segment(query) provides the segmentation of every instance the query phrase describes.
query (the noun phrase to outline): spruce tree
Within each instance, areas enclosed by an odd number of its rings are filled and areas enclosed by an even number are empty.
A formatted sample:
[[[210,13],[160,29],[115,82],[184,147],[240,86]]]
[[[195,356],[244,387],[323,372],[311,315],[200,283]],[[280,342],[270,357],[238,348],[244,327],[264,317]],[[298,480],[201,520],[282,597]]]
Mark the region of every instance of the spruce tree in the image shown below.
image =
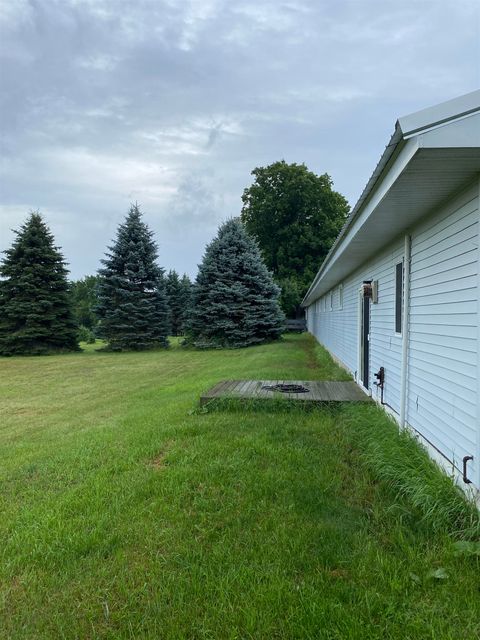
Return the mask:
[[[156,263],[158,252],[152,233],[142,220],[140,211],[137,205],[132,205],[124,223],[119,226],[116,240],[102,261],[104,268],[99,270],[98,298],[99,302],[96,310],[100,319],[99,334],[107,340],[109,349],[114,351],[139,350],[168,346],[168,308],[164,282],[163,271]]]
[[[181,292],[182,305],[181,328],[181,333],[184,334],[190,317],[192,301],[192,289],[193,291],[192,283],[190,279],[187,274],[184,274],[180,280]]]
[[[207,246],[194,286],[192,310],[189,325],[190,339],[198,346],[242,347],[277,339],[280,335],[284,325],[284,316],[279,306],[280,289],[274,282],[262,259],[258,246],[238,219],[232,219],[220,226],[217,237]]]
[[[172,334],[176,336],[182,333],[183,327],[183,317],[184,313],[183,304],[182,287],[180,279],[177,272],[174,270],[170,270],[165,279],[166,290],[170,316],[170,326]]]
[[[54,246],[54,237],[38,212],[33,212],[16,233],[16,238],[11,247],[4,252],[5,256],[0,267],[0,355],[30,354],[34,355],[62,351],[75,351],[79,349],[77,341],[77,329],[72,314],[65,263],[58,247]]]
[[[185,324],[189,316],[191,301],[192,284],[188,276],[184,274],[181,279],[175,270],[170,270],[165,279],[166,289],[170,315],[170,322],[171,330],[173,335],[183,335],[185,330]]]

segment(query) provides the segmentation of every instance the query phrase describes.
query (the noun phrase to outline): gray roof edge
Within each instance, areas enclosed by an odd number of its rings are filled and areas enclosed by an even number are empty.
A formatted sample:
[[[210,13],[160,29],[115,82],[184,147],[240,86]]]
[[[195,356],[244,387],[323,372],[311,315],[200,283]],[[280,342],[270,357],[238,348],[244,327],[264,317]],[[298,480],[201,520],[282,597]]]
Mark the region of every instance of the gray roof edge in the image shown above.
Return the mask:
[[[321,277],[331,258],[352,224],[358,215],[364,203],[373,190],[375,185],[378,181],[385,167],[388,163],[403,138],[401,129],[397,121],[395,126],[395,130],[383,152],[381,157],[357,202],[349,215],[327,255],[302,301],[302,306],[306,306],[306,302],[316,284]]]
[[[412,135],[429,128],[443,124],[451,120],[460,118],[480,110],[480,89],[469,93],[399,118],[398,122],[404,136]]]
[[[421,131],[465,116],[480,110],[480,89],[472,92],[413,113],[398,119],[395,125],[395,130],[370,178],[328,253],[302,301],[301,306],[308,306],[307,301],[326,268],[331,258],[370,195],[373,191],[383,172],[399,145],[407,136],[417,134]]]

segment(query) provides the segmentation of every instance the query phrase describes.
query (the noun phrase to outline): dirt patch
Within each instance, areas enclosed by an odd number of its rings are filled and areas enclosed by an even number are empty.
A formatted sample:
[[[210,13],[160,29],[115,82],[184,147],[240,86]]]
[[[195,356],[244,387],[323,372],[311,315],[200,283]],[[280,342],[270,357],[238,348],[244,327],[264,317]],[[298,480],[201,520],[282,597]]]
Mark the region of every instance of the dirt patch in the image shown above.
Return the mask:
[[[164,462],[166,454],[165,452],[160,452],[154,459],[149,462],[149,466],[153,469],[158,470],[163,469],[165,465]]]
[[[152,469],[158,471],[163,469],[167,466],[166,463],[166,458],[170,447],[170,443],[166,443],[160,451],[156,454],[154,458],[150,459],[146,464]]]
[[[328,574],[332,577],[338,579],[347,579],[351,576],[350,575],[349,571],[346,569],[336,568],[338,569],[332,569],[328,571]]]

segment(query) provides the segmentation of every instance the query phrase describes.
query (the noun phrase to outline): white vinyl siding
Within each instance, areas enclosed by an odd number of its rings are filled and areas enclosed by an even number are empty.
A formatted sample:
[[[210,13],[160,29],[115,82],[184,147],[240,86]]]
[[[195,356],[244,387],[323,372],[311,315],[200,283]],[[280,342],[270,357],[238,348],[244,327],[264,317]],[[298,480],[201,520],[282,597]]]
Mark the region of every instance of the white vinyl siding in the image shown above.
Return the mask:
[[[464,455],[474,455],[474,461],[469,463],[469,475],[478,476],[477,446],[478,418],[478,279],[478,247],[479,229],[478,188],[472,188],[419,226],[412,237],[409,355],[408,366],[407,422],[423,435],[428,441],[460,469]]]
[[[343,304],[340,308],[340,298],[339,287],[335,288],[333,311],[329,307],[326,313],[316,313],[315,319],[312,318],[308,328],[327,349],[344,364],[352,374],[359,376],[358,367],[359,341],[358,330],[359,291],[364,280],[379,280],[378,304],[371,304],[370,325],[370,349],[369,386],[376,395],[378,389],[372,385],[374,373],[383,365],[386,372],[384,392],[384,400],[394,411],[399,412],[400,384],[401,338],[395,334],[395,264],[403,260],[403,241],[399,240],[382,252],[378,258],[365,265],[343,281],[342,286]],[[330,291],[320,298],[330,301]],[[314,302],[310,309],[317,307]]]
[[[406,421],[449,460],[461,469],[463,456],[474,455],[474,460],[468,464],[469,477],[480,486],[479,449],[480,411],[479,386],[479,306],[479,182],[440,209],[411,230],[411,266]],[[403,236],[390,246],[379,251],[377,256],[343,280],[343,309],[336,308],[327,314],[319,314],[308,329],[353,373],[357,373],[359,348],[359,290],[363,280],[378,280],[378,304],[371,304],[369,386],[375,398],[379,396],[373,384],[373,375],[382,365],[385,369],[384,402],[398,414],[400,410],[400,385],[402,336],[395,332],[396,265],[403,261]]]

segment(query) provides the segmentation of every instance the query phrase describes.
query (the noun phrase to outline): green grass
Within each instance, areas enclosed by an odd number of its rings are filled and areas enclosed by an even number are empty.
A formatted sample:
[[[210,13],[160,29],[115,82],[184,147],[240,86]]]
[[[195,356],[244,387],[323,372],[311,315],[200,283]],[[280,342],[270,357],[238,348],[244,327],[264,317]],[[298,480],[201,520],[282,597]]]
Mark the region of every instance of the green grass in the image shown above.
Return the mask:
[[[322,638],[335,639],[476,638],[480,633],[479,557],[456,556],[452,541],[474,533],[474,516],[460,495],[412,441],[398,434],[389,420],[375,407],[358,406],[308,411],[278,405],[260,410],[236,405],[205,413],[196,409],[200,393],[223,378],[297,379],[348,378],[308,336],[288,336],[283,342],[241,350],[197,352],[175,346],[166,352],[122,354],[96,352],[91,344],[83,354],[1,360],[0,638],[65,638],[169,638]],[[423,494],[420,480],[397,461],[412,459],[411,469],[428,473]]]

